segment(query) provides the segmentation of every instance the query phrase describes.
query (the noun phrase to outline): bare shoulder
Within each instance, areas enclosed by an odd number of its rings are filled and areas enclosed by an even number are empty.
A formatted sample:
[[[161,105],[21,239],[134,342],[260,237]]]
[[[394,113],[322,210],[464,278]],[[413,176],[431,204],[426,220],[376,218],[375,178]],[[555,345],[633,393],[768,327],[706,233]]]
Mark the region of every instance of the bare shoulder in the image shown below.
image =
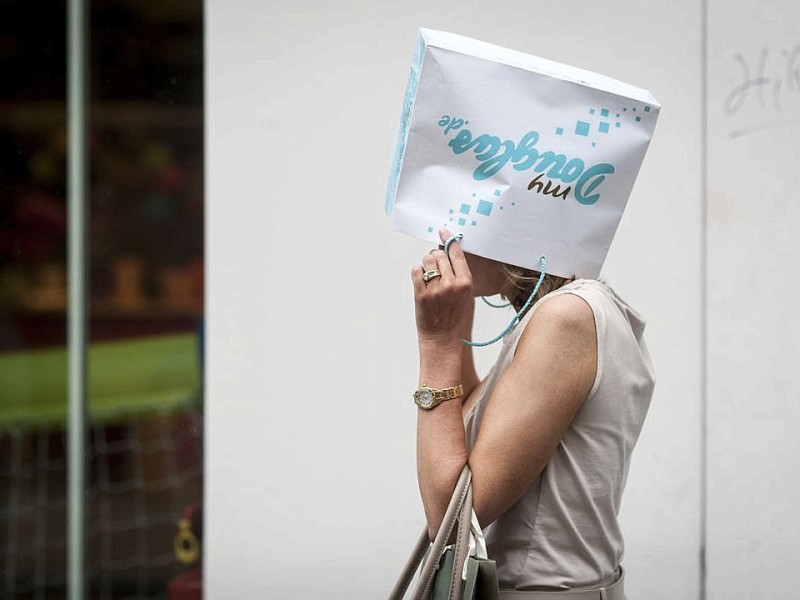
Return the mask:
[[[597,335],[594,314],[588,303],[582,297],[569,293],[563,293],[545,299],[537,308],[521,337],[516,352],[515,359],[524,363],[536,363],[540,365],[547,365],[548,372],[566,377],[574,381],[580,392],[588,391],[592,384],[596,374],[597,352]]]
[[[523,333],[520,344],[524,344],[526,339],[554,336],[570,338],[582,338],[586,341],[596,338],[594,314],[588,303],[578,295],[569,293],[563,293],[544,299],[531,318],[529,325]]]

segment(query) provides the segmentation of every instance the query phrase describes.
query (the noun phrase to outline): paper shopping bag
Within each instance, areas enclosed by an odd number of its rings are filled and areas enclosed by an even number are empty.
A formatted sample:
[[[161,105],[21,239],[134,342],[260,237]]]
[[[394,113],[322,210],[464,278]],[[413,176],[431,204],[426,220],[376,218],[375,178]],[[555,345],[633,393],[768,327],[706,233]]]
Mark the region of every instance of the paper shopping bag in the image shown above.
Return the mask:
[[[537,269],[540,256],[546,256],[549,273],[565,277],[597,278],[619,223],[654,130],[660,106],[649,92],[598,74],[449,33],[420,29],[395,149],[386,198],[386,212],[392,228],[438,245],[438,229],[443,226],[463,235],[462,246],[465,251],[518,266]]]

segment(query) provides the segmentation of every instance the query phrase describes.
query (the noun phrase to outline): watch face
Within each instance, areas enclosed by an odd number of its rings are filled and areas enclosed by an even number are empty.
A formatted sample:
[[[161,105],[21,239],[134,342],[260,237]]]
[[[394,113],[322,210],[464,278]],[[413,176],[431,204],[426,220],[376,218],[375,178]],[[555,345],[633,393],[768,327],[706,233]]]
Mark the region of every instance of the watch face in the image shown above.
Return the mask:
[[[432,407],[434,403],[434,399],[433,395],[431,391],[427,389],[422,389],[417,391],[417,401],[419,406],[425,409]]]

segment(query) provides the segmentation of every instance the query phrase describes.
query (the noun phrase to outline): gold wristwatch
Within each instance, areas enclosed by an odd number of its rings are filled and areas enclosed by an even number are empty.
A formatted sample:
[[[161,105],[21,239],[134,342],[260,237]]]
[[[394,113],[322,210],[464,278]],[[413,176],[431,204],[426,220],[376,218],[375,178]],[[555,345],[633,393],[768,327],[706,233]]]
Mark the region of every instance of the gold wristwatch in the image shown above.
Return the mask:
[[[438,389],[423,385],[413,393],[413,397],[416,404],[423,410],[429,410],[448,400],[458,398],[463,396],[463,386],[460,384],[456,386]]]

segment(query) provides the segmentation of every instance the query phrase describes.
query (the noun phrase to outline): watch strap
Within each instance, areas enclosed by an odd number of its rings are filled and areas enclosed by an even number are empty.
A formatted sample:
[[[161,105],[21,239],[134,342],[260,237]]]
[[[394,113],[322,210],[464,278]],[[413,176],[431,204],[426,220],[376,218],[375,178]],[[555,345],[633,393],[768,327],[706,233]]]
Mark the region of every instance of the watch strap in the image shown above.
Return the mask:
[[[456,386],[437,389],[433,388],[429,388],[432,392],[434,400],[438,403],[457,398],[463,396],[463,384],[459,384]]]

